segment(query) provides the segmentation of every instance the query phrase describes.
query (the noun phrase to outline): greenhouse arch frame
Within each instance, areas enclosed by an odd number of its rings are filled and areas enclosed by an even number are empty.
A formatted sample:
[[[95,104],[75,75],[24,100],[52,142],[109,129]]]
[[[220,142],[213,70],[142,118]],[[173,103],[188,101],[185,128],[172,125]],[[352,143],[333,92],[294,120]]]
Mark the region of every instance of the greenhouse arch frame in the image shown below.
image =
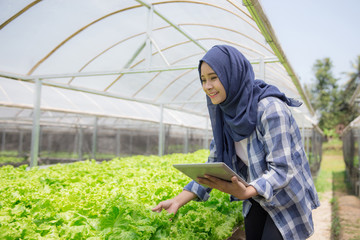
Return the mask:
[[[197,63],[203,54],[215,44],[229,44],[239,49],[252,63],[256,77],[276,86],[285,93],[306,103],[293,113],[302,131],[304,142],[308,144],[308,150],[320,158],[321,152],[310,139],[316,139],[313,133],[320,134],[314,113],[294,71],[284,53],[259,2],[255,0],[233,1],[149,1],[133,0],[100,2],[96,1],[78,1],[69,7],[69,3],[61,4],[57,1],[31,1],[25,0],[13,5],[11,1],[3,1],[4,14],[0,19],[0,53],[2,57],[0,61],[0,111],[3,113],[0,122],[4,132],[11,125],[27,125],[32,126],[31,166],[36,166],[39,153],[40,137],[40,126],[86,126],[93,129],[92,151],[96,150],[96,133],[101,127],[117,129],[126,122],[132,120],[137,123],[130,128],[135,130],[146,123],[152,123],[158,133],[157,151],[158,155],[164,154],[165,144],[164,134],[166,125],[178,127],[175,134],[183,134],[184,147],[180,150],[186,152],[186,129],[193,129],[203,139],[201,147],[206,147],[211,139],[211,133],[205,98],[198,77]],[[13,38],[25,34],[26,38]]]

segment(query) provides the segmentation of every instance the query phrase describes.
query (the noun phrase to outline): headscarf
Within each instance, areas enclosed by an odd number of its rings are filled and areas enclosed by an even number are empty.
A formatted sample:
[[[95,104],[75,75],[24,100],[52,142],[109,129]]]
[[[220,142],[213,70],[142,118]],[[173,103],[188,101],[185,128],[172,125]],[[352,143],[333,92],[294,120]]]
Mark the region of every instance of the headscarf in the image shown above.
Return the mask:
[[[216,45],[209,50],[200,61],[198,69],[201,80],[201,65],[204,61],[214,70],[225,89],[226,93],[226,98],[221,104],[213,105],[210,99],[207,95],[207,103],[216,147],[217,157],[217,161],[225,163],[233,169],[239,171],[239,167],[232,158],[235,153],[235,147],[234,143],[242,140],[250,136],[255,129],[257,122],[257,114],[258,102],[262,99],[270,96],[279,98],[289,106],[299,106],[303,103],[287,97],[277,87],[268,84],[261,80],[255,80],[254,72],[251,64],[236,48],[225,45]]]

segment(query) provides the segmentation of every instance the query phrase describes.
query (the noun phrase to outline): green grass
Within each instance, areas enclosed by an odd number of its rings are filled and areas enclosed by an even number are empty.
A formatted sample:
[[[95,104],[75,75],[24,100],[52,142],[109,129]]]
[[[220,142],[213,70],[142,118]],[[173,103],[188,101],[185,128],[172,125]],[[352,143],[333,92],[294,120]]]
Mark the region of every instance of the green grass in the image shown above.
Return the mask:
[[[342,155],[342,140],[338,139],[334,139],[332,140],[327,142],[323,142],[322,149],[324,154],[335,155]]]
[[[315,180],[315,186],[318,192],[321,193],[322,193],[333,190],[332,189],[331,180],[329,180],[332,176],[332,172],[330,171],[326,171],[320,168],[320,170]]]
[[[339,185],[338,180],[336,184],[336,189],[334,189],[333,182],[334,172],[336,176],[345,174],[345,164],[343,160],[342,151],[342,142],[339,140],[334,140],[332,141],[323,143],[323,154],[319,172],[315,180],[315,184],[316,188],[319,193],[335,190],[339,188],[343,189],[345,187]]]
[[[336,198],[337,197],[333,198],[331,202],[332,208],[332,215],[331,230],[332,238],[335,239],[339,239],[340,234],[341,230],[340,218],[338,213],[339,209],[338,203],[338,199]]]

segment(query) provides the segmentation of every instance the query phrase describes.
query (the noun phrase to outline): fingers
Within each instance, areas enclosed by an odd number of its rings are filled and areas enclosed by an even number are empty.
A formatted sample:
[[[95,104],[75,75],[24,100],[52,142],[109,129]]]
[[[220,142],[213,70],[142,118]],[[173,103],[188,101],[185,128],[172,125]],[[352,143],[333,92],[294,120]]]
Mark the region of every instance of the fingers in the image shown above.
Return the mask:
[[[231,179],[232,183],[233,183],[239,186],[243,189],[247,187],[240,181],[238,179],[236,176],[233,176]]]
[[[219,178],[209,175],[205,174],[204,177],[212,181],[221,180]]]
[[[238,183],[238,180],[236,176],[233,176],[231,179],[232,182],[234,183]]]
[[[202,177],[198,177],[197,180],[198,183],[206,185],[212,188],[214,187],[213,184],[213,182],[208,178]]]
[[[223,186],[226,181],[219,179],[219,178],[208,175],[204,175],[204,177],[201,177],[197,178],[197,181],[198,183],[206,185],[211,188],[215,188],[221,191],[222,191]]]
[[[198,178],[201,182],[202,183],[207,184],[205,183],[214,185],[221,184],[224,182],[228,182],[218,178],[210,175],[206,175],[205,173],[204,177],[200,177]]]
[[[154,212],[158,212],[159,214],[162,210],[162,208],[156,207],[151,210]]]
[[[164,202],[160,202],[157,206],[152,209],[153,213],[154,212],[160,213],[163,209],[167,211],[169,213],[173,213],[175,215],[177,213],[178,207],[177,207],[173,204],[168,205],[166,201],[165,200],[165,204]]]
[[[177,213],[178,209],[176,208],[172,208],[172,207],[166,210],[168,213],[171,213],[175,215]]]
[[[163,207],[162,208],[162,203],[159,203],[157,206],[152,209],[153,212],[157,212],[160,213],[162,211]]]
[[[246,187],[236,178],[238,177],[234,176],[231,178],[231,182],[226,181],[212,176],[206,175],[204,177],[200,178],[198,178],[198,182],[201,184],[203,184],[209,186],[210,188],[214,188],[226,193],[234,195],[236,193],[244,189]]]
[[[198,177],[199,180],[205,182],[215,182],[220,179],[217,178],[209,175],[204,175],[204,177]]]

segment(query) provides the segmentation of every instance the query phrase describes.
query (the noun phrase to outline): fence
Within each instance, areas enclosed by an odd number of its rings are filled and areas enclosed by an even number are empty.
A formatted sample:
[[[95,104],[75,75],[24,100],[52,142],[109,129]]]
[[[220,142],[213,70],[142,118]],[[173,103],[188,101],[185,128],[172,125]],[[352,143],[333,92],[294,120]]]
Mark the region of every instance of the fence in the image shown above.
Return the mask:
[[[309,162],[311,172],[313,176],[317,176],[320,166],[322,159],[322,148],[323,136],[321,131],[316,127],[315,127],[311,129],[301,129],[302,133],[302,139],[307,157]]]
[[[40,126],[40,132],[38,162],[39,165],[61,162],[70,162],[88,159],[94,159],[99,161],[112,159],[116,157],[121,157],[135,155],[159,155],[159,124],[145,123],[144,122],[124,125],[116,128],[87,126],[78,126],[74,127],[66,126]],[[164,139],[163,154],[182,153],[193,152],[200,149],[208,148],[211,138],[212,132],[199,129],[186,128],[172,125],[164,125]],[[1,133],[0,144],[1,147],[0,156],[4,158],[8,158],[10,162],[19,162],[12,165],[29,164],[31,147],[31,126],[6,126],[0,126]]]
[[[359,146],[360,140],[360,127],[354,127],[348,126],[344,131],[342,135],[343,145],[343,154],[346,167],[346,175],[349,181],[354,194],[360,197],[360,171],[359,162],[360,150]]]
[[[158,155],[159,151],[159,129],[158,124],[133,122],[114,128],[109,127],[79,126],[51,126],[41,125],[40,130],[38,165],[47,164],[70,162],[88,159],[95,159],[99,161],[112,159],[116,157],[121,157],[135,155]],[[0,144],[1,148],[0,157],[7,159],[14,165],[29,164],[29,159],[31,148],[31,125],[18,125],[14,126],[2,125],[0,128],[1,133]],[[165,154],[193,152],[200,149],[207,149],[212,136],[211,130],[207,132],[204,130],[187,128],[171,125],[164,125],[164,146],[163,153]],[[322,134],[317,128],[307,129],[300,129],[302,136],[305,149],[313,176],[316,176],[319,169],[322,157]]]

